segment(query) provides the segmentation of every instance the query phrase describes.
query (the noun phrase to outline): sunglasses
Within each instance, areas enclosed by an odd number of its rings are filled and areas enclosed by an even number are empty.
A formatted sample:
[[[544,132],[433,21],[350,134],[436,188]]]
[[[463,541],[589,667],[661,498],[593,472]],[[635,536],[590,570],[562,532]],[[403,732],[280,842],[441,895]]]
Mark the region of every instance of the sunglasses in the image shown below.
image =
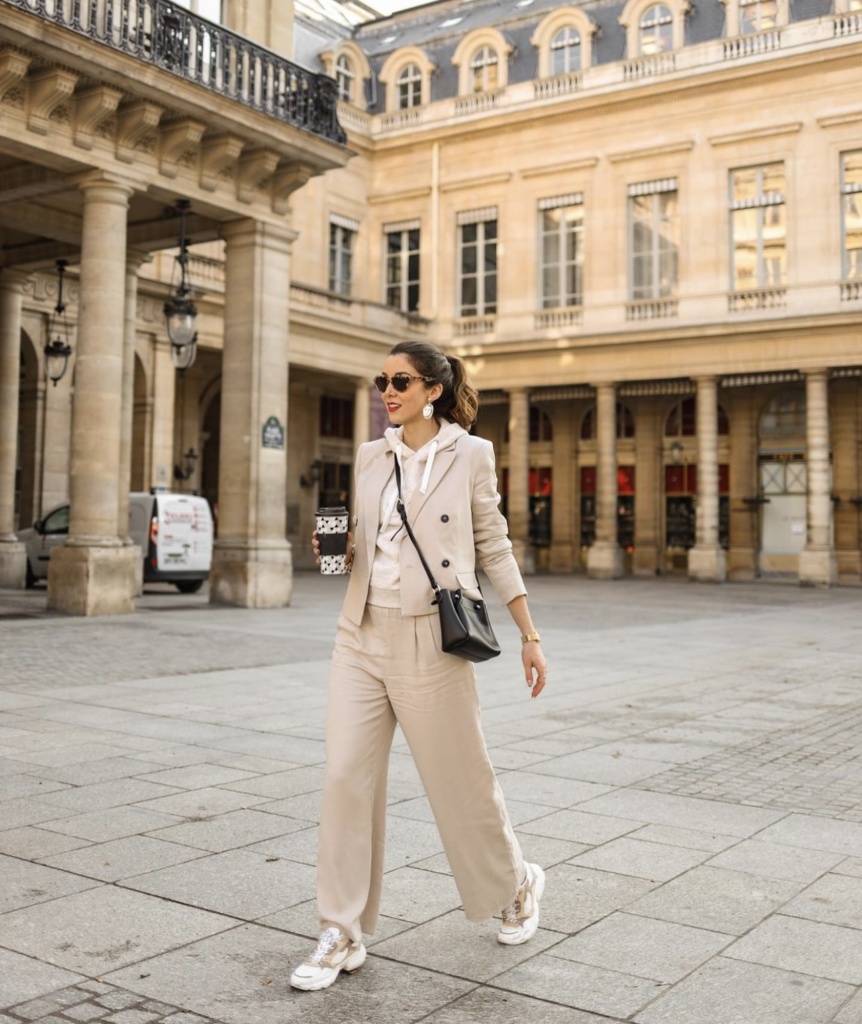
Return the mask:
[[[373,383],[381,393],[386,391],[390,383],[396,392],[401,393],[405,392],[413,381],[423,381],[427,383],[432,383],[434,378],[410,375],[406,373],[397,373],[391,378],[385,374],[381,374],[373,378]]]

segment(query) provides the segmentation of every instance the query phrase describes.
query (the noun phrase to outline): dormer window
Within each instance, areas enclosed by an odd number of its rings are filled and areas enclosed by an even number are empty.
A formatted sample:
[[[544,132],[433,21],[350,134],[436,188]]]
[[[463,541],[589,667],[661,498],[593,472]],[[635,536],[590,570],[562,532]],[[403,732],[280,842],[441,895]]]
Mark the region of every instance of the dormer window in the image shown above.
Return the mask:
[[[777,0],[739,0],[739,35],[753,34],[775,28],[779,22],[779,8]]]
[[[410,64],[402,70],[397,79],[398,99],[398,108],[403,110],[422,105],[422,73],[417,65]]]
[[[554,35],[550,44],[551,58],[550,72],[553,76],[581,70],[581,37],[579,32],[571,26],[565,26]]]
[[[669,7],[662,4],[657,4],[648,8],[641,17],[639,25],[639,56],[651,56],[669,51],[673,48],[673,15]]]
[[[477,93],[486,92],[496,89],[498,82],[498,56],[495,50],[490,47],[484,46],[475,52],[470,62],[472,92]]]
[[[354,103],[355,78],[355,74],[348,56],[342,55],[338,57],[336,64],[336,78],[338,99],[350,103]]]

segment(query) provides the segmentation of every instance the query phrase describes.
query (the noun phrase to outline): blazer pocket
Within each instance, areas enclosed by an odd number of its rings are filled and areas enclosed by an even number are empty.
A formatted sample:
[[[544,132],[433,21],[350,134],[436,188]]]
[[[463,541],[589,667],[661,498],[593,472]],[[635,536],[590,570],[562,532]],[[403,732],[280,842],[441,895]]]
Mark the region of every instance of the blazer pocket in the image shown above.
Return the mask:
[[[456,573],[456,579],[460,588],[466,591],[473,591],[477,597],[480,592],[478,579],[476,571],[468,572]]]

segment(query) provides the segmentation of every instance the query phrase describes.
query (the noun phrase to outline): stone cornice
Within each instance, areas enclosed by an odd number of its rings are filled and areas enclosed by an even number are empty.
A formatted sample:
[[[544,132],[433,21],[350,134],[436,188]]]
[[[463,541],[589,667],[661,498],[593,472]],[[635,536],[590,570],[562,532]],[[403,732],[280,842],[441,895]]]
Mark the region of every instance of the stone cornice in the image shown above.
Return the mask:
[[[708,138],[709,144],[716,147],[778,136],[798,133],[802,129],[803,125],[801,121],[772,125],[766,125],[744,131],[712,136]]]
[[[525,179],[531,179],[546,176],[592,169],[599,163],[600,157],[596,155],[534,168],[529,168],[521,171],[520,176]]]
[[[504,172],[495,174],[474,176],[449,182],[442,183],[439,188],[441,193],[445,193],[473,188],[486,188],[495,185],[508,183],[513,176],[511,172]]]
[[[694,139],[686,139],[678,142],[643,148],[614,152],[607,155],[609,162],[613,164],[655,157],[665,155],[688,152],[694,148],[695,143]]]

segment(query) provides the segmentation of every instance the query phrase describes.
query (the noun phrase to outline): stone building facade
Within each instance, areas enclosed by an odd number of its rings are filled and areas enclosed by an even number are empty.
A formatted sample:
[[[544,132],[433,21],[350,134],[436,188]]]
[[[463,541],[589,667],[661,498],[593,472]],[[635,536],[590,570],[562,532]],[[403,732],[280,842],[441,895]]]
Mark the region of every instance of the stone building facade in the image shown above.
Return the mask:
[[[0,571],[5,583],[24,581],[15,529],[71,497],[71,534],[49,575],[49,604],[85,614],[129,609],[133,593],[121,502],[129,487],[196,491],[209,497],[219,513],[212,599],[256,606],[288,602],[292,565],[311,566],[307,542],[317,504],[349,497],[354,448],[383,425],[368,380],[396,339],[425,338],[465,356],[484,401],[476,431],[496,441],[501,493],[523,567],[607,577],[676,572],[705,581],[773,575],[819,584],[862,578],[862,109],[857,86],[862,46],[862,0],[634,0],[563,5],[545,0],[444,0],[384,18],[329,0],[278,5],[270,23],[253,4],[161,4],[186,27],[138,48],[85,37],[53,16],[53,0],[0,0]],[[174,203],[190,200],[188,272],[198,310],[198,359],[183,372],[172,365],[161,308],[176,276]],[[324,102],[280,108],[271,97],[281,53],[335,81],[338,123]],[[44,352],[56,299],[56,258],[66,258],[73,366],[56,387],[46,383]],[[250,68],[244,40],[259,61],[234,90],[200,78],[201,68]],[[122,14],[157,0],[93,0],[139,45]],[[287,427],[284,451],[260,448],[260,425],[273,414]],[[185,76],[150,55],[171,45],[196,56]],[[220,19],[239,48],[222,64],[211,56]]]

